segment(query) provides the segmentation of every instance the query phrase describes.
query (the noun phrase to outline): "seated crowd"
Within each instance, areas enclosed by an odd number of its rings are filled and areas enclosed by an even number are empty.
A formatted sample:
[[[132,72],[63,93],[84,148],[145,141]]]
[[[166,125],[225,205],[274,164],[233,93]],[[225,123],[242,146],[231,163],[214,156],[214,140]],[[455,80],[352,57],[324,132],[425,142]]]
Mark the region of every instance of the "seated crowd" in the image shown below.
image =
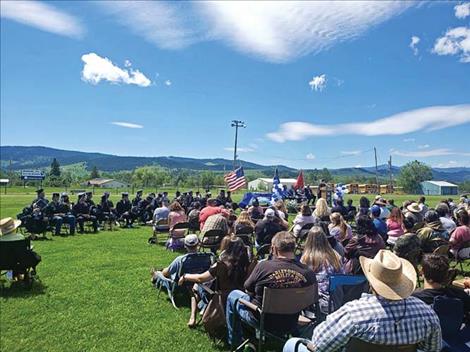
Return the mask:
[[[154,220],[167,218],[170,229],[180,222],[199,223],[200,236],[193,234],[176,236],[188,253],[178,256],[166,269],[158,270],[152,269],[152,281],[157,287],[170,289],[170,283],[187,289],[191,299],[191,311],[188,327],[195,327],[198,309],[203,315],[211,304],[214,290],[220,293],[225,318],[224,327],[228,343],[234,351],[243,341],[246,332],[242,326],[260,328],[260,324],[269,332],[284,336],[297,336],[286,343],[283,351],[341,351],[354,340],[383,345],[415,345],[421,351],[439,351],[446,346],[446,338],[435,303],[442,298],[461,301],[462,311],[458,313],[465,324],[470,323],[470,296],[462,289],[451,286],[453,272],[450,268],[450,261],[461,261],[470,257],[470,243],[469,202],[464,196],[458,205],[449,200],[442,201],[433,209],[427,206],[424,196],[417,202],[407,201],[400,207],[378,195],[372,204],[366,197],[361,197],[358,209],[350,199],[345,207],[341,200],[331,209],[325,199],[319,198],[313,207],[303,203],[289,228],[289,217],[282,200],[263,208],[255,198],[247,208],[236,212],[236,204],[209,197],[204,202],[182,203],[176,199],[171,203],[162,201],[162,206],[154,211]],[[261,308],[265,303],[263,299],[267,289],[299,289],[312,287],[316,293],[315,304],[293,314],[267,314],[266,319],[261,319]],[[369,288],[355,299],[332,309],[330,279],[336,275],[362,275]],[[187,258],[200,254],[197,246],[204,247],[204,235],[212,230],[220,230],[224,237],[212,252],[213,262],[198,272],[186,272],[183,264]],[[424,278],[423,288],[417,289],[419,266]],[[312,329],[299,328],[300,314]]]

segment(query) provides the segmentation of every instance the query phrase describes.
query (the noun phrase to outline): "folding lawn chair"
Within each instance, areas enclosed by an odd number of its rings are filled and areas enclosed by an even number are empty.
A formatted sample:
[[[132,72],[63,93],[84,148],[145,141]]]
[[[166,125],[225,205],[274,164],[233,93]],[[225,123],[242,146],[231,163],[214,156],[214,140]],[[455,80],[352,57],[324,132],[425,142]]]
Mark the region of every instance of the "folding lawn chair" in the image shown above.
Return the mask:
[[[216,260],[215,256],[211,253],[188,253],[183,260],[178,272],[174,279],[168,278],[159,279],[162,281],[157,281],[157,289],[159,289],[157,297],[158,298],[163,287],[167,288],[167,292],[173,306],[178,309],[174,299],[175,294],[179,287],[178,284],[180,277],[185,274],[200,274],[208,270],[210,267]],[[186,284],[181,287],[184,290],[190,290],[193,284]]]
[[[243,299],[239,299],[238,303],[242,304],[254,312],[259,314],[259,326],[255,329],[259,332],[257,352],[262,352],[263,345],[267,337],[274,339],[283,343],[290,337],[291,331],[281,332],[273,332],[267,331],[265,327],[266,323],[266,315],[270,314],[283,315],[289,315],[300,314],[303,310],[318,303],[318,288],[316,284],[301,288],[293,288],[275,289],[264,287],[263,301],[261,307]],[[239,346],[235,348],[235,351],[242,351],[251,340],[247,339]]]
[[[464,320],[463,309],[463,301],[457,298],[453,298],[444,296],[438,296],[434,298],[433,308],[439,318],[442,332],[443,347],[443,351],[450,352],[466,352],[470,351],[469,346],[465,344],[470,341],[470,330],[467,326],[462,329],[462,324]]]
[[[189,223],[187,222],[181,222],[176,224],[169,230],[167,244],[167,249],[171,249],[172,251],[176,250],[181,249],[183,248],[182,241],[187,234],[188,233]]]
[[[212,253],[216,253],[216,252],[219,248],[222,240],[225,235],[224,231],[223,231],[219,229],[213,229],[205,232],[200,242],[200,251],[204,252],[205,249],[209,249]]]
[[[31,250],[31,243],[29,238],[25,238],[24,240],[16,241],[0,241],[0,271],[13,271],[24,275],[24,282],[27,287],[31,287],[35,275],[34,268],[28,263],[26,258],[27,252]]]
[[[348,302],[360,298],[362,294],[369,291],[369,284],[365,276],[359,275],[331,275],[329,279],[329,298],[328,311],[330,314]]]
[[[385,345],[375,344],[361,340],[356,338],[351,338],[346,347],[346,352],[417,352],[417,345],[413,344],[407,345]],[[306,346],[301,350],[305,350],[314,352],[315,350],[314,344],[310,341],[305,339],[299,339],[295,346],[295,352],[300,351],[300,346]]]
[[[236,236],[242,239],[244,243],[248,246],[253,247],[254,243],[254,228],[250,226],[245,226],[241,228],[240,228],[235,232],[235,236]]]

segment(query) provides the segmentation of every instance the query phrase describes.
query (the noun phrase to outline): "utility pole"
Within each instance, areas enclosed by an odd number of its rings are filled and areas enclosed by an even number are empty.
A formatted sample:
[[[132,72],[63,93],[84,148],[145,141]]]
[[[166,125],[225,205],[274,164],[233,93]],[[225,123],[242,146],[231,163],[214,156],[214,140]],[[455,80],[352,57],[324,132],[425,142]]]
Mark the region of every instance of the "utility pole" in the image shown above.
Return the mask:
[[[389,163],[388,161],[389,167],[389,175],[390,191],[394,190],[393,189],[393,185],[392,170],[392,157],[390,154]]]
[[[238,128],[246,128],[246,124],[242,121],[238,120],[232,120],[231,127],[235,127],[235,133],[234,150],[233,167],[234,171],[236,167],[237,151],[238,135]]]
[[[375,161],[375,173],[376,179],[377,191],[378,195],[380,192],[380,188],[378,176],[378,171],[377,158],[377,154],[376,147],[374,147]]]

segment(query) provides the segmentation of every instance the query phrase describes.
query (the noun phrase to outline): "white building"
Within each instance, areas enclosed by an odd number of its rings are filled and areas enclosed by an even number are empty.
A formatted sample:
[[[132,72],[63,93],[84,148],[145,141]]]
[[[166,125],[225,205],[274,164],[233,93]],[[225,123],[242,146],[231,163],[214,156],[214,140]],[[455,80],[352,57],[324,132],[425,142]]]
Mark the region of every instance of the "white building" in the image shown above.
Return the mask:
[[[83,185],[86,186],[91,187],[108,188],[123,188],[128,187],[128,185],[121,182],[113,179],[96,178],[88,181]]]
[[[273,187],[273,179],[271,178],[258,178],[248,183],[248,189],[251,191],[271,191]],[[283,187],[284,185],[289,188],[295,184],[297,180],[296,178],[280,178],[280,183]]]

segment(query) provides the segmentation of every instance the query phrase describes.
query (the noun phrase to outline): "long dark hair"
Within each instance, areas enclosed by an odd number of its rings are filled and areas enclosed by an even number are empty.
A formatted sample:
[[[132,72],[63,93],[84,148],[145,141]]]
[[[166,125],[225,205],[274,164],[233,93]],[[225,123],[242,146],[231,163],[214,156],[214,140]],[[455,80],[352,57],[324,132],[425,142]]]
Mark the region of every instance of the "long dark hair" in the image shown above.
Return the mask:
[[[246,276],[246,272],[249,262],[247,249],[242,239],[237,237],[233,237],[227,242],[226,247],[220,257],[220,261],[226,265],[228,269],[228,276],[231,281],[236,282],[243,282]]]

